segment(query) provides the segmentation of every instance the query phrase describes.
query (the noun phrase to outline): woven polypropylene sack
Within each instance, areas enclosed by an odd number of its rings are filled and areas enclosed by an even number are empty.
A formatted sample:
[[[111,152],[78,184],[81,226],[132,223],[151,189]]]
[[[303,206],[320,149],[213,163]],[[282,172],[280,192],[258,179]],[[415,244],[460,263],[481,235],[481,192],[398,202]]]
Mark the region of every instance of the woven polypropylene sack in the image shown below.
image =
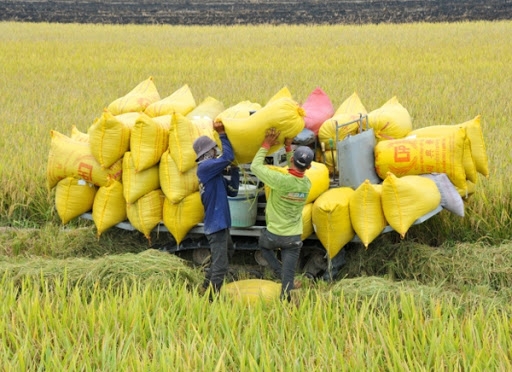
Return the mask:
[[[155,227],[162,221],[163,211],[163,205],[165,196],[161,190],[157,189],[148,193],[140,198],[134,203],[127,205],[127,215],[128,219],[134,228],[143,234],[150,241],[150,234]]]
[[[127,217],[126,201],[123,195],[123,186],[121,182],[114,180],[107,185],[99,188],[95,197],[92,212],[92,218],[97,230],[97,236],[101,236],[102,233],[119,223],[125,221]]]
[[[65,135],[54,130],[51,130],[51,142],[47,165],[47,185],[50,190],[61,180],[67,177],[72,177],[84,180],[100,187],[108,184],[110,180],[120,180],[122,175],[122,159],[120,159],[107,169],[103,168],[93,155],[90,146],[89,142],[76,141]]]
[[[405,138],[412,129],[412,119],[407,109],[401,105],[397,98],[393,97],[379,108],[368,113],[368,126],[374,129],[375,135],[378,141]]]
[[[130,149],[130,141],[131,129],[134,123],[130,125],[114,116],[109,111],[104,111],[100,118],[89,128],[89,138],[91,149],[93,155],[103,168],[107,168],[123,157],[124,153]]]
[[[466,129],[467,136],[468,136],[471,142],[471,150],[473,158],[477,171],[484,176],[489,177],[488,157],[487,155],[485,142],[481,125],[481,115],[477,115],[474,119],[464,122],[460,125]]]
[[[118,98],[111,102],[107,107],[108,111],[115,115],[123,114],[129,112],[142,112],[151,104],[160,100],[160,96],[154,82],[153,77],[149,77],[149,78],[141,82],[125,95]]]
[[[414,175],[401,177],[399,178],[389,172],[382,184],[382,206],[387,223],[404,238],[408,230],[418,218],[436,209],[441,204],[441,195],[434,181],[424,177]]]
[[[216,118],[219,114],[225,110],[224,104],[220,101],[213,97],[210,96],[205,99],[190,112],[185,116],[190,119],[200,118],[204,118],[206,117],[212,120]]]
[[[241,101],[234,105],[229,107],[218,114],[214,121],[222,121],[228,119],[246,118],[252,115],[252,113],[256,112],[262,108],[261,104],[253,102],[247,100],[245,101]]]
[[[199,223],[203,222],[204,216],[204,209],[199,192],[195,192],[186,197],[178,203],[172,203],[169,199],[165,198],[163,209],[163,222],[178,244],[180,244],[191,229]]]
[[[133,163],[131,152],[126,152],[123,158],[123,171],[122,175],[123,193],[127,203],[129,204],[133,203],[141,197],[150,192],[159,188],[160,188],[159,171],[159,166],[158,164],[144,170],[137,172]]]
[[[355,191],[351,188],[347,187],[331,188],[318,197],[313,204],[312,213],[312,219],[315,232],[318,238],[326,250],[330,258],[335,257],[344,246],[354,238],[355,234],[350,220],[349,203],[350,197]]]
[[[167,97],[151,104],[144,110],[144,113],[151,117],[155,117],[159,116],[168,115],[175,113],[179,113],[183,115],[186,115],[196,107],[196,102],[189,86],[186,84]]]
[[[261,279],[245,279],[227,283],[221,287],[221,295],[226,296],[235,300],[241,301],[249,305],[258,303],[259,302],[269,302],[277,300],[280,298],[281,290],[281,284],[273,281]]]
[[[319,87],[317,87],[309,94],[302,106],[305,112],[305,128],[309,129],[316,135],[317,135],[322,124],[334,115],[334,107],[328,95]]]
[[[281,149],[285,138],[293,138],[303,130],[304,126],[304,111],[294,100],[287,98],[282,98],[275,101],[273,101],[250,116],[242,119],[223,119],[222,121],[229,139],[233,147],[236,162],[240,164],[250,163],[263,142],[267,130],[273,127],[277,129],[280,133],[277,141],[280,143],[271,147],[268,153],[269,155]]]
[[[434,173],[445,173],[456,187],[460,190],[461,195],[466,193],[467,186],[463,160],[464,154],[464,141],[465,137],[463,128],[458,128],[459,134],[452,137],[422,138],[406,138],[398,140],[379,141],[374,149],[375,155],[375,166],[377,173],[381,179],[386,178],[389,171],[399,178],[406,175],[416,175]]]
[[[355,191],[351,196],[349,200],[349,207],[351,223],[355,232],[365,247],[367,248],[372,241],[379,236],[387,224],[384,214],[381,201],[382,185],[377,185],[371,184],[369,180],[365,180]]]
[[[194,141],[200,136],[205,135],[214,140],[221,149],[220,139],[217,132],[213,130],[213,121],[208,118],[202,118],[190,119],[180,114],[172,114],[171,123],[169,133],[169,152],[180,172],[186,172],[193,168],[195,168],[197,164],[195,160],[197,156],[193,148]]]
[[[77,179],[72,177],[68,177],[58,182],[56,189],[55,198],[56,210],[61,220],[62,224],[66,224],[71,220],[91,210],[93,205],[95,196],[98,188],[92,184],[81,179]]]
[[[173,203],[179,203],[187,196],[199,190],[199,181],[196,173],[197,171],[197,165],[193,168],[190,169],[185,172],[181,172],[171,156],[170,155],[168,150],[162,155],[159,167],[159,176],[161,188],[167,198]]]
[[[301,236],[301,240],[304,240],[314,233],[314,231],[312,219],[312,213],[313,203],[308,203],[306,204],[305,204],[302,211],[302,215],[303,231]]]
[[[168,149],[169,143],[169,133],[171,122],[171,115],[167,115],[151,118],[145,114],[141,114],[133,127],[130,139],[130,149],[135,167],[136,171],[141,171],[149,168],[155,165],[159,162],[162,155]]]
[[[466,179],[474,183],[477,183],[477,171],[471,149],[471,141],[467,135],[466,129],[460,126],[454,125],[435,125],[417,129],[409,133],[408,137],[426,138],[449,137],[464,135],[463,165]],[[464,129],[463,135],[460,127]]]

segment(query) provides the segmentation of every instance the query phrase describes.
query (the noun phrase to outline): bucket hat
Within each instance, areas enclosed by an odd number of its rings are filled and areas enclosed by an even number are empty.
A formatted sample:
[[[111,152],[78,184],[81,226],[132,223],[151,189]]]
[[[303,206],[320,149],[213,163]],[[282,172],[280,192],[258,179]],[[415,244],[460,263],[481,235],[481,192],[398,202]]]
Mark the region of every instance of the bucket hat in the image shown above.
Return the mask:
[[[196,153],[196,162],[206,153],[217,146],[216,142],[207,136],[204,135],[199,137],[195,140],[193,144],[193,148]]]

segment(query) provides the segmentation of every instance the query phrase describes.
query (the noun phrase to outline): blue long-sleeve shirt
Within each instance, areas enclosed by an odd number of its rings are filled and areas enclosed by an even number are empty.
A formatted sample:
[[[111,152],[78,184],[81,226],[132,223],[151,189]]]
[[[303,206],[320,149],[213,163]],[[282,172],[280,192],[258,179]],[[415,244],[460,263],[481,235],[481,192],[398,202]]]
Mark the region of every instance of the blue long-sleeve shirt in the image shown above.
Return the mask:
[[[222,145],[222,154],[219,158],[204,160],[198,164],[197,173],[199,180],[199,188],[202,202],[205,211],[204,224],[204,234],[210,234],[231,227],[231,219],[228,200],[227,196],[237,196],[239,187],[239,170],[236,166],[231,168],[231,176],[229,182],[224,176],[222,171],[234,161],[234,155],[232,147],[226,134],[221,134],[220,137]]]

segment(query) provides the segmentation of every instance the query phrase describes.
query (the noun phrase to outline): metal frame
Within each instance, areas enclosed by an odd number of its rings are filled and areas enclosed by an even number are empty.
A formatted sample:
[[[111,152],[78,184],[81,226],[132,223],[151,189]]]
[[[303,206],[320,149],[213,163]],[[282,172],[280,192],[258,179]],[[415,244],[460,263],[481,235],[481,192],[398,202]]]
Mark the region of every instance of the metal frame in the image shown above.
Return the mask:
[[[235,227],[231,227],[230,232],[232,236],[259,237],[262,230],[266,227],[263,225],[255,225],[247,228]],[[438,206],[436,209],[422,216],[415,221],[412,225],[417,225],[422,223],[429,219],[443,210],[442,206]],[[201,222],[191,229],[187,235],[191,235],[196,234],[200,235],[204,234],[204,226]],[[124,221],[115,225],[115,227],[130,231],[136,231],[136,229],[131,225],[129,221]],[[156,232],[168,233],[169,231],[161,221],[153,231]],[[388,225],[382,230],[381,234],[396,231],[390,226]],[[88,212],[81,215],[82,218],[92,221],[92,213]],[[313,234],[306,239],[309,240],[318,240],[317,234]],[[362,243],[359,237],[355,235],[351,242]],[[258,203],[258,207],[264,207],[266,203]]]
[[[359,133],[362,133],[363,129],[363,118],[367,120],[368,116],[369,115],[365,114],[364,115],[360,113],[359,118],[342,124],[339,124],[337,120],[335,120],[335,136],[336,142],[335,140],[336,151],[338,151],[338,142],[340,141],[338,133],[338,130],[343,127],[354,123],[359,122]],[[337,185],[340,186],[340,172],[338,159],[338,155],[336,156],[337,160],[335,161],[333,157],[333,167],[335,171],[333,173],[333,184],[336,180],[336,169],[338,172],[338,181]]]

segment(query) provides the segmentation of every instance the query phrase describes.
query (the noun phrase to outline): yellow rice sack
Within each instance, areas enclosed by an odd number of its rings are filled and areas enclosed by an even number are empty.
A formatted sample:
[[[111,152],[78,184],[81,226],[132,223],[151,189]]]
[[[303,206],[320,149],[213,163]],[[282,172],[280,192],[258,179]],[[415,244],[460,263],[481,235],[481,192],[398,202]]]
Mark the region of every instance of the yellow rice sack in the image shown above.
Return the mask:
[[[165,198],[163,209],[163,222],[178,244],[180,244],[192,228],[204,220],[204,208],[202,204],[199,190],[187,196],[178,203],[173,203],[168,200],[170,199]]]
[[[167,115],[151,118],[145,114],[141,114],[133,127],[130,142],[130,148],[134,165],[137,172],[147,169],[155,165],[159,162],[162,155],[168,148],[169,144],[169,135],[171,115]]]
[[[172,157],[169,155],[169,151],[167,151],[162,155],[159,167],[159,176],[161,188],[167,199],[172,203],[179,203],[187,196],[199,190],[199,181],[196,173],[197,167],[192,168],[185,172],[180,172]]]
[[[185,116],[190,119],[198,118],[202,118],[206,117],[212,120],[216,118],[219,114],[225,110],[224,104],[220,101],[210,96],[205,99],[190,112]]]
[[[87,133],[82,132],[74,125],[73,124],[71,131],[71,133],[70,138],[76,141],[81,142],[89,143],[89,134]]]
[[[302,212],[302,216],[303,230],[301,237],[301,240],[304,240],[314,233],[314,230],[312,220],[312,213],[313,203],[307,203],[304,207]]]
[[[358,132],[359,122],[346,125],[343,125],[359,118],[361,114],[367,114],[367,110],[362,103],[358,95],[355,92],[350,96],[338,107],[333,116],[322,124],[318,133],[318,138],[319,142],[324,144],[326,150],[330,150],[332,148],[336,150],[336,127],[338,124],[338,140],[341,140],[349,135],[355,134]],[[362,123],[363,129],[366,129],[367,124],[365,121]]]
[[[141,82],[124,96],[118,98],[109,104],[107,108],[113,115],[123,114],[129,112],[142,112],[151,104],[160,100],[160,96],[152,77],[149,78]]]
[[[203,135],[207,135],[215,141],[221,150],[221,144],[220,140],[219,135],[213,128],[213,121],[208,117],[204,117],[200,118],[193,118],[189,120],[193,124],[192,131],[195,132],[195,136],[198,137]],[[197,156],[194,152],[194,158]]]
[[[467,183],[468,186],[466,195],[465,195],[462,197],[466,199],[470,196],[473,195],[476,191],[476,185],[473,183],[469,181]],[[460,195],[460,192],[459,193]]]
[[[467,188],[463,159],[464,155],[464,144],[465,136],[464,129],[459,128],[457,136],[449,137],[427,138],[408,138],[396,140],[380,141],[375,147],[375,164],[376,170],[380,178],[383,179],[387,177],[387,173],[390,172],[399,177],[407,175],[415,175],[433,173],[445,173],[456,187],[462,190],[466,190]]]
[[[180,114],[172,115],[169,133],[169,153],[178,168],[180,172],[186,172],[196,167],[197,163],[195,162],[196,154],[193,148],[193,142],[200,136],[205,135],[216,141],[217,145],[221,148],[220,138],[217,132],[213,128],[213,121],[208,118],[202,118],[190,119]]]
[[[123,171],[122,175],[123,193],[127,203],[129,204],[133,203],[141,197],[150,192],[160,188],[159,171],[159,166],[155,165],[142,171],[138,172],[136,170],[132,159],[131,152],[127,151],[123,158]]]
[[[282,98],[286,98],[291,99],[293,98],[291,93],[287,87],[286,86],[282,88],[269,99],[266,104],[268,104],[278,100]]]
[[[486,150],[485,142],[481,125],[481,115],[477,115],[474,119],[461,123],[460,126],[465,127],[467,135],[470,140],[471,144],[471,149],[472,155],[477,171],[485,177],[489,176],[488,158]]]
[[[329,189],[330,184],[330,180],[328,170],[324,164],[312,161],[310,169],[306,170],[305,175],[311,182],[311,186],[310,191],[306,200],[306,204],[314,202],[319,196]],[[288,173],[288,166],[267,165],[270,169],[276,170],[284,174]],[[264,187],[265,195],[267,199],[270,191],[269,187],[266,184]]]
[[[192,111],[196,106],[196,102],[188,85],[185,84],[169,96],[159,101],[150,104],[143,112],[150,117],[154,117],[166,115],[171,115],[175,113],[179,113],[185,115]]]
[[[326,165],[321,163],[315,162],[313,161],[310,168],[305,171],[305,176],[309,178],[311,182],[311,188],[307,198],[306,203],[311,203],[315,201],[319,196],[329,189],[330,183],[329,171]]]
[[[329,258],[335,257],[344,246],[354,238],[355,234],[350,220],[349,203],[350,198],[354,191],[352,188],[348,187],[331,188],[318,197],[313,204],[312,213],[313,224],[316,235],[328,253]]]
[[[127,205],[127,215],[128,219],[134,228],[143,234],[150,241],[150,235],[153,229],[162,221],[163,213],[163,205],[165,197],[163,193],[160,189],[158,189],[148,193],[140,198],[132,204]]]
[[[67,177],[57,183],[55,197],[56,209],[63,225],[68,223],[71,220],[91,210],[93,205],[97,189],[94,185],[81,179],[77,179],[72,177]]]
[[[61,180],[67,177],[73,177],[78,179],[82,179],[97,186],[104,186],[112,179],[117,180],[121,179],[122,171],[122,159],[119,160],[106,170],[102,167],[92,154],[89,143],[74,140],[67,136],[54,130],[50,130],[51,142],[47,166],[47,185],[50,190]]]
[[[334,115],[343,114],[366,114],[367,111],[360,98],[356,92],[355,92],[344,100],[335,112]]]
[[[436,125],[417,129],[409,133],[408,137],[425,138],[431,137],[432,138],[447,136],[454,136],[461,135],[460,126],[450,125]],[[474,183],[477,183],[477,172],[471,151],[471,142],[464,127],[464,138],[463,163],[466,179]]]
[[[387,223],[404,238],[406,233],[418,218],[436,209],[441,204],[441,195],[435,182],[428,178],[412,175],[399,178],[391,173],[388,173],[382,184],[382,206]]]
[[[373,128],[377,141],[384,140],[400,139],[406,137],[412,130],[412,119],[407,109],[400,104],[396,97],[393,97],[379,108],[368,113],[368,124],[370,128]]]
[[[355,232],[363,244],[367,248],[370,243],[381,234],[387,224],[382,206],[381,196],[382,192],[382,185],[377,185],[371,184],[369,180],[365,180],[355,191],[351,196],[349,200],[349,208],[351,223]]]
[[[349,135],[353,135],[357,133],[359,126],[359,122],[354,123],[342,126],[342,124],[348,123],[359,118],[359,114],[346,114],[342,113],[340,114],[336,114],[331,118],[325,121],[320,127],[318,134],[318,139],[321,145],[322,143],[324,147],[328,152],[331,148],[336,150],[336,128],[338,125],[338,141],[342,140]]]
[[[129,150],[131,130],[135,122],[129,125],[124,122],[105,110],[99,119],[93,123],[88,132],[90,141],[91,151],[93,155],[103,168],[107,168],[123,157],[124,153]]]
[[[231,119],[226,118],[222,120],[227,134],[233,147],[236,162],[240,164],[250,163],[256,153],[259,149],[268,128],[275,127],[280,133],[278,140],[280,144],[274,146],[270,148],[269,155],[281,148],[285,138],[293,138],[299,134],[304,128],[304,111],[294,100],[287,98],[282,98],[268,104],[247,118]]]
[[[115,116],[115,118],[126,126],[132,129],[135,124],[136,120],[137,120],[141,113],[139,112],[128,112],[126,113],[120,114]]]
[[[324,164],[327,168],[330,175],[334,174],[334,173],[338,174],[337,167],[337,154],[336,150],[330,150],[322,151],[322,149],[317,147],[315,155],[315,160],[320,163]]]
[[[96,194],[92,210],[92,218],[97,230],[97,236],[100,237],[102,233],[119,223],[125,221],[127,217],[126,201],[123,195],[123,185],[119,182],[114,180],[107,185],[99,188]]]
[[[279,300],[281,292],[281,284],[273,281],[261,279],[245,279],[228,283],[222,286],[220,292],[222,296],[225,296],[244,303],[248,305],[255,304],[259,302],[270,302]]]
[[[226,119],[246,118],[250,116],[252,112],[255,112],[261,109],[262,106],[258,103],[256,103],[246,100],[247,101],[242,101],[226,109],[219,114],[213,121],[219,121],[223,122]]]

